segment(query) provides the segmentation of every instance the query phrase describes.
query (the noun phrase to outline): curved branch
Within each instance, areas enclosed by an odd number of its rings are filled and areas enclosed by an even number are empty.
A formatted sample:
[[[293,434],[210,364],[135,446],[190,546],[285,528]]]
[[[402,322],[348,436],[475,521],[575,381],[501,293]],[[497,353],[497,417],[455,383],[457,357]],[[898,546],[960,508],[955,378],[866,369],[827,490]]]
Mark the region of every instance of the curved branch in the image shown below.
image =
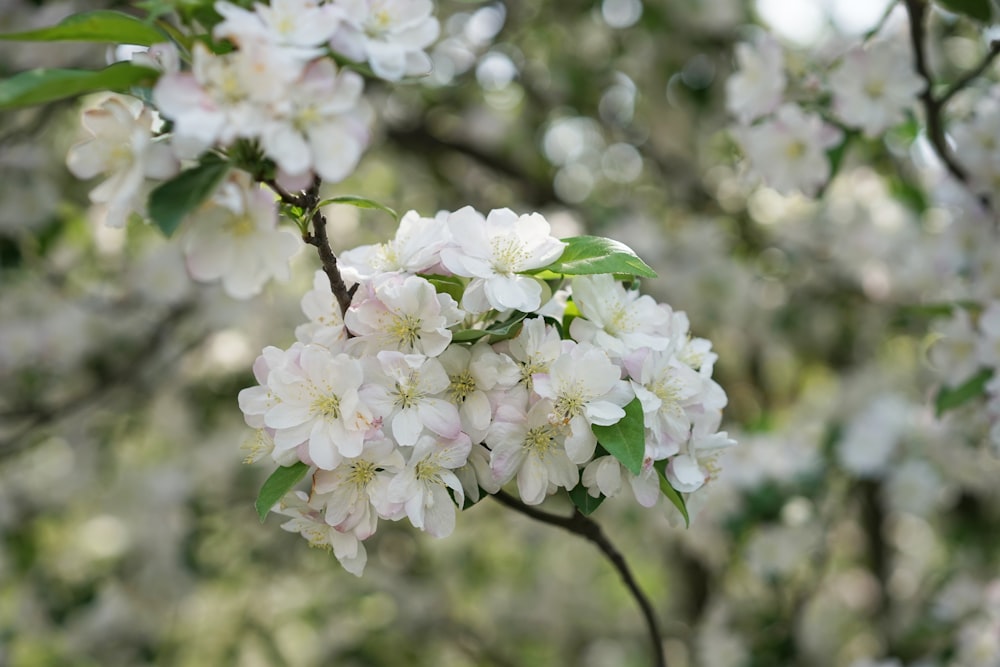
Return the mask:
[[[666,667],[666,661],[663,649],[662,636],[654,609],[649,599],[641,589],[624,558],[597,523],[574,508],[574,513],[568,517],[552,514],[527,505],[501,490],[491,496],[496,500],[507,507],[538,521],[555,526],[576,534],[592,542],[601,550],[617,571],[639,606],[646,623],[653,651],[653,666],[658,667]]]
[[[914,57],[914,66],[918,74],[924,79],[926,86],[920,97],[925,112],[928,138],[936,153],[952,176],[966,186],[970,185],[969,173],[955,158],[948,144],[944,128],[943,112],[946,105],[955,95],[984,73],[993,61],[1000,53],[1000,41],[992,41],[986,54],[980,63],[947,88],[939,97],[934,94],[934,80],[928,65],[925,46],[926,17],[928,5],[925,0],[904,0],[909,22],[909,31]],[[990,209],[991,205],[988,197],[984,195],[978,198],[985,208]]]

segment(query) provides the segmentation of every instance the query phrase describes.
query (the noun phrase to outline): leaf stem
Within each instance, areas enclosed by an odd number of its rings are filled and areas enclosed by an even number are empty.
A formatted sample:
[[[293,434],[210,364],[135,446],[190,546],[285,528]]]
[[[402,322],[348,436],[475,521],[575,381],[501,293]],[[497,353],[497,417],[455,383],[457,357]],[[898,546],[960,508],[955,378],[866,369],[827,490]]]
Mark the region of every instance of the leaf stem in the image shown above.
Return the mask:
[[[644,618],[652,646],[654,667],[667,667],[663,647],[662,636],[654,609],[649,599],[639,586],[625,559],[605,534],[598,523],[581,513],[575,507],[572,515],[567,517],[543,511],[527,505],[504,491],[500,490],[491,496],[505,506],[537,521],[558,527],[581,536],[596,545],[608,559],[616,570],[638,605]]]

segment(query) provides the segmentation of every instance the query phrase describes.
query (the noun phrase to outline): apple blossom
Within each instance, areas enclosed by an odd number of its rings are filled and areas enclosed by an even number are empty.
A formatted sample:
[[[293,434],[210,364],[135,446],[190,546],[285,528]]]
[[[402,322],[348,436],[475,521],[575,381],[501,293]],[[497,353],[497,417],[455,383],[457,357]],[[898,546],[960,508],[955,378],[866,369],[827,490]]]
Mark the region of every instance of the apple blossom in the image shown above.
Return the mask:
[[[453,440],[439,440],[430,436],[423,436],[414,445],[405,469],[391,480],[388,489],[388,499],[392,502],[404,503],[407,516],[415,527],[423,529],[434,537],[445,537],[451,534],[455,525],[455,504],[447,491],[454,493],[456,502],[461,506],[464,500],[464,490],[453,470],[464,466],[469,456],[471,443],[467,435],[461,433]]]
[[[331,40],[331,48],[356,61],[367,61],[376,75],[385,79],[395,81],[405,76],[427,74],[430,70],[430,59],[423,50],[437,39],[441,28],[437,20],[432,16],[433,4],[430,0],[334,0],[333,5],[342,13],[343,21]]]
[[[483,313],[492,308],[501,311],[513,309],[528,312],[538,309],[541,304],[542,284],[536,279],[519,273],[542,268],[556,260],[562,254],[565,244],[551,236],[549,223],[538,213],[519,216],[509,209],[495,209],[485,217],[470,207],[465,207],[448,216],[448,225],[454,245],[441,250],[441,262],[450,271],[456,275],[473,279],[467,287],[461,303],[462,307],[471,313]]]
[[[155,141],[153,135],[155,112],[139,100],[119,95],[109,95],[97,107],[84,110],[82,118],[83,126],[91,136],[70,149],[67,158],[67,166],[77,178],[88,179],[103,174],[108,178],[90,192],[90,199],[93,203],[105,205],[107,210],[105,222],[110,227],[124,227],[130,213],[144,211],[144,197],[148,194],[147,179],[168,179],[178,171],[179,165],[167,143]]]
[[[211,200],[192,215],[184,235],[184,248],[188,269],[193,278],[200,281],[221,280],[224,290],[234,298],[245,299],[259,294],[269,279],[286,280],[289,274],[288,261],[300,248],[300,241],[289,231],[278,227],[278,213],[276,204],[269,192],[253,184],[245,174],[237,174],[221,185]]]
[[[742,43],[736,45],[735,52],[738,68],[726,82],[726,107],[741,123],[748,124],[760,117],[776,110],[781,103],[787,80],[784,70],[784,58],[782,48],[774,38],[765,34],[756,40],[754,44]]]

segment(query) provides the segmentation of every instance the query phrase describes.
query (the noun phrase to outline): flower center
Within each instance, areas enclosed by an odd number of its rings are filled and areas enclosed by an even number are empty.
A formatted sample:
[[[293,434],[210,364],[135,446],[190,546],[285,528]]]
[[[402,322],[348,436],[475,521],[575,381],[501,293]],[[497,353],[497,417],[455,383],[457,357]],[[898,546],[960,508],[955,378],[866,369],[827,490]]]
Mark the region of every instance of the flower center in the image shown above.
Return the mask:
[[[339,396],[334,395],[318,397],[313,403],[311,407],[314,413],[323,417],[337,419],[341,417],[340,402]]]
[[[348,482],[359,488],[365,488],[375,479],[377,467],[373,462],[364,460],[355,461],[351,466],[351,470],[348,476]]]
[[[390,335],[403,347],[412,348],[419,338],[421,323],[421,319],[408,314],[406,315],[395,315],[392,324],[389,329]]]
[[[491,238],[491,245],[493,257],[492,267],[496,273],[509,276],[515,272],[528,257],[528,253],[525,251],[523,242],[512,236],[498,237]]]
[[[257,230],[257,227],[250,216],[244,213],[234,213],[228,216],[223,226],[227,232],[238,238],[249,236]]]
[[[417,383],[412,374],[406,384],[396,382],[396,397],[395,404],[404,410],[414,406],[423,398],[423,394],[417,389]]]
[[[544,459],[549,450],[555,445],[553,429],[547,425],[542,425],[528,430],[521,446],[535,453],[539,459]]]
[[[554,402],[553,410],[553,414],[550,420],[552,423],[563,424],[568,424],[572,418],[582,413],[584,405],[586,401],[581,387],[574,385],[564,392],[559,394]]]
[[[436,461],[428,458],[421,461],[416,464],[414,472],[416,479],[426,484],[427,483],[441,484],[440,475],[442,468]]]
[[[451,377],[451,383],[449,389],[454,402],[460,403],[464,402],[467,397],[476,390],[476,382],[469,371],[467,370],[460,374]]]
[[[785,154],[786,158],[792,161],[795,161],[801,158],[806,154],[807,146],[802,140],[795,140],[788,144],[785,150]]]

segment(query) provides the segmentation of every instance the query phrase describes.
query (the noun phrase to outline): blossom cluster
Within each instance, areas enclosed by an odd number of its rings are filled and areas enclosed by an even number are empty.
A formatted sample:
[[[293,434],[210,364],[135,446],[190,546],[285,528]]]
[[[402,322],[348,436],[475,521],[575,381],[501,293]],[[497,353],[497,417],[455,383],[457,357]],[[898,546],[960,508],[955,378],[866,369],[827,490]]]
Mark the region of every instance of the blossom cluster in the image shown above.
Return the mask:
[[[296,328],[297,341],[287,349],[267,347],[253,366],[258,385],[241,391],[239,401],[247,423],[256,430],[248,460],[269,456],[282,467],[306,466],[313,472],[310,494],[288,492],[274,508],[290,518],[282,527],[300,533],[315,546],[330,547],[346,569],[360,575],[367,559],[363,542],[375,532],[379,520],[408,519],[416,527],[440,538],[453,532],[458,509],[512,482],[524,504],[536,505],[561,489],[578,492],[576,504],[630,492],[643,507],[658,504],[664,483],[681,493],[695,492],[716,474],[715,453],[735,443],[718,427],[727,395],[711,377],[716,357],[708,340],[691,337],[687,317],[605,273],[564,276],[557,262],[574,239],[556,240],[545,217],[498,208],[485,216],[469,207],[430,218],[407,212],[393,241],[341,252],[339,263],[354,295],[343,315],[325,273],[317,271],[314,287],[301,301],[309,321]],[[627,424],[638,429],[636,467],[619,448],[619,438],[600,429]]]
[[[825,77],[808,76],[790,86],[783,47],[771,35],[763,34],[755,42],[738,44],[736,51],[738,68],[726,82],[727,108],[738,122],[731,132],[753,168],[769,186],[784,194],[799,191],[809,196],[815,195],[831,176],[832,168],[827,152],[845,141],[844,129],[857,130],[869,138],[875,138],[903,122],[926,84],[913,68],[911,55],[902,41],[894,36],[884,36],[852,47],[824,69]]]
[[[216,154],[243,168],[240,153],[253,152],[254,177],[294,191],[304,190],[317,179],[336,184],[352,174],[370,139],[370,110],[364,98],[364,79],[355,69],[369,68],[372,75],[393,81],[429,72],[430,60],[424,50],[436,39],[440,28],[430,0],[333,0],[323,4],[308,0],[276,0],[269,5],[257,4],[251,11],[221,0],[214,5],[223,20],[212,28],[211,39],[194,41],[187,68],[176,45],[167,41],[133,55],[133,63],[160,72],[145,101],[125,95],[109,94],[82,115],[88,137],[70,149],[66,164],[77,178],[105,178],[90,194],[91,201],[103,208],[105,223],[122,228],[131,216],[150,217],[147,203],[154,188],[165,181],[185,176],[181,168]],[[257,295],[269,279],[287,277],[289,259],[299,247],[292,234],[278,227],[279,217],[272,191],[265,191],[245,173],[232,172],[189,217],[183,244],[191,276],[202,281],[220,280],[227,294],[239,299]]]

